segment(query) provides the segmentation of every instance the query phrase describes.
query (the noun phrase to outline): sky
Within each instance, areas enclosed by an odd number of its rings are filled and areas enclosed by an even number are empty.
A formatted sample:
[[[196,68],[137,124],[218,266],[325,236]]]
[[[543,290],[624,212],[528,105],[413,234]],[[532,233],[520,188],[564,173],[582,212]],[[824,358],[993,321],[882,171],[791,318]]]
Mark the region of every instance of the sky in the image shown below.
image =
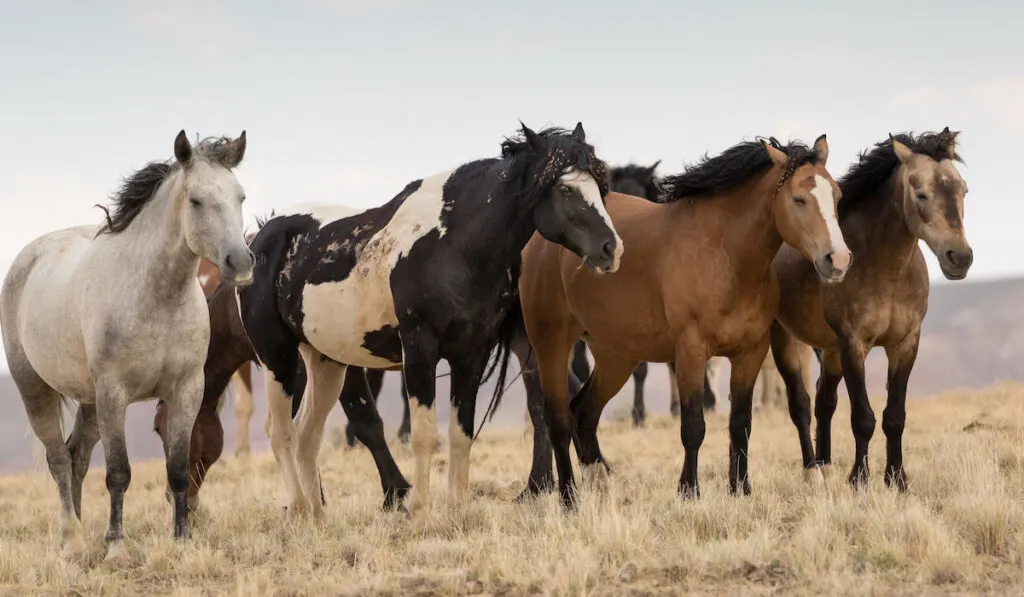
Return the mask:
[[[501,139],[516,132],[520,119],[535,130],[551,124],[571,128],[581,120],[599,156],[612,164],[661,161],[659,175],[671,174],[701,157],[758,135],[812,142],[821,132],[829,135],[829,170],[837,179],[864,149],[900,131],[960,130],[960,150],[968,165],[959,168],[969,185],[965,223],[976,257],[968,281],[1024,274],[1024,263],[1010,246],[1024,214],[1018,194],[1017,139],[1024,135],[1024,57],[1024,3],[928,1],[789,2],[537,1],[294,0],[290,2],[187,0],[148,2],[38,0],[5,6],[0,37],[0,274],[28,241],[53,229],[102,221],[100,209],[122,178],[149,161],[172,157],[174,136],[183,128],[191,137],[247,132],[248,150],[237,175],[246,192],[245,219],[251,230],[256,217],[297,202],[316,201],[371,207],[387,201],[411,181],[474,159],[498,155]],[[935,260],[927,254],[933,281],[942,282]]]

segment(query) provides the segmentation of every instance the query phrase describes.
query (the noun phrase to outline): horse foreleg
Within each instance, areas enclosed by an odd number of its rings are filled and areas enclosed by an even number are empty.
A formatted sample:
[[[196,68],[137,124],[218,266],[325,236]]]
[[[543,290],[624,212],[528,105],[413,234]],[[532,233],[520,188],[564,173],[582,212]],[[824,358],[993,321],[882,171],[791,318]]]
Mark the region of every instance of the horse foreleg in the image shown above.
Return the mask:
[[[869,477],[868,454],[869,443],[875,429],[876,419],[870,404],[866,386],[864,365],[867,351],[865,344],[857,339],[840,335],[840,356],[842,363],[843,374],[851,404],[851,424],[855,441],[855,453],[854,462],[848,481],[855,486],[866,486]]]
[[[583,474],[588,476],[610,472],[610,467],[601,453],[597,436],[597,431],[603,408],[621,389],[636,368],[637,361],[624,358],[612,350],[592,342],[589,346],[595,362],[592,373],[579,392],[572,398],[571,405],[576,431],[575,444],[577,454]]]
[[[900,343],[885,347],[889,363],[888,372],[888,390],[887,403],[883,413],[882,428],[887,440],[887,461],[885,479],[887,486],[894,487],[900,491],[907,491],[907,478],[903,465],[902,436],[904,431],[906,415],[906,395],[909,378],[917,356],[920,336],[919,330],[910,334]]]
[[[334,406],[343,386],[347,366],[328,359],[304,344],[300,349],[306,368],[307,381],[304,396],[295,421],[297,432],[296,456],[300,486],[308,500],[313,516],[320,517],[323,512],[323,500],[313,496],[322,496],[320,478],[317,462],[327,418]]]
[[[82,488],[85,477],[90,467],[91,455],[100,438],[95,405],[85,404],[80,404],[76,416],[76,420],[71,434],[68,438],[66,444],[70,454],[72,463],[72,494],[76,516],[81,520],[81,508]]]
[[[180,540],[190,537],[188,514],[188,493],[190,486],[190,453],[193,430],[203,399],[205,379],[202,367],[184,376],[171,395],[164,397],[167,419],[167,427],[165,443],[167,479],[173,499],[173,537]],[[99,424],[108,463],[108,487],[111,487],[110,470],[112,453],[117,463],[118,452],[124,450],[123,425],[126,404],[111,404],[109,400],[105,410],[102,403],[98,403]],[[126,453],[124,453],[124,488],[127,489],[130,474]],[[120,427],[114,427],[116,417],[120,418]],[[110,493],[113,506],[114,490]],[[119,438],[116,433],[116,428],[121,430]],[[112,529],[114,512],[112,507]],[[216,412],[211,415],[217,420]],[[119,497],[123,500],[123,491]],[[117,526],[119,531],[120,523],[119,519]]]
[[[249,428],[254,409],[251,376],[251,364],[247,362],[234,373],[231,380],[235,391],[234,410],[236,417],[238,429],[235,452],[236,457],[250,453],[250,441]]]
[[[760,344],[753,347],[741,354],[730,358],[731,365],[729,434],[730,438],[730,468],[729,477],[730,493],[747,495],[751,492],[748,471],[748,459],[749,439],[752,427],[752,406],[754,385],[761,370],[769,348],[769,338],[766,333]]]
[[[101,387],[97,388],[96,404],[98,425],[104,450],[106,466],[106,484],[110,500],[110,515],[105,538],[107,545],[107,559],[116,560],[125,557],[123,525],[123,499],[131,480],[131,470],[125,442],[125,419],[129,396],[124,387]],[[192,391],[199,394],[193,399],[186,399],[184,393],[178,393],[164,398],[168,419],[167,469],[168,481],[175,499],[174,510],[174,534],[176,538],[183,532],[187,533],[188,450],[191,429],[201,397],[202,387],[202,370],[191,376],[198,378]],[[195,410],[183,408],[183,402],[190,406],[194,403]],[[181,390],[190,389],[187,384],[181,383]],[[182,410],[191,410],[187,419]]]
[[[418,525],[431,516],[430,476],[433,456],[437,448],[437,434],[435,400],[436,370],[438,359],[437,339],[429,331],[423,331],[419,325],[413,323],[400,331],[403,345],[403,371],[410,397],[411,442],[414,454],[415,468],[412,493],[409,500],[409,511]]]
[[[518,358],[526,393],[527,408],[526,413],[533,432],[533,458],[526,489],[518,496],[517,501],[525,501],[529,496],[552,490],[554,486],[554,476],[552,462],[553,449],[549,430],[545,417],[545,401],[541,381],[537,355],[531,348],[524,330],[513,342],[512,348]],[[567,373],[571,379],[575,377],[571,370]]]
[[[831,465],[831,424],[838,402],[838,386],[843,378],[841,359],[837,350],[821,351],[820,361],[822,372],[817,385],[814,408],[816,424],[816,449],[815,456],[818,466]]]
[[[451,410],[449,419],[449,471],[448,480],[450,501],[455,504],[464,504],[468,495],[469,473],[469,460],[474,436],[476,397],[490,351],[481,350],[465,355],[451,363]],[[505,388],[496,388],[499,392]]]
[[[806,480],[813,482],[820,479],[821,473],[815,462],[810,432],[811,412],[810,397],[801,376],[800,346],[796,339],[779,323],[774,322],[771,329],[772,357],[785,387],[790,417],[797,430]]]

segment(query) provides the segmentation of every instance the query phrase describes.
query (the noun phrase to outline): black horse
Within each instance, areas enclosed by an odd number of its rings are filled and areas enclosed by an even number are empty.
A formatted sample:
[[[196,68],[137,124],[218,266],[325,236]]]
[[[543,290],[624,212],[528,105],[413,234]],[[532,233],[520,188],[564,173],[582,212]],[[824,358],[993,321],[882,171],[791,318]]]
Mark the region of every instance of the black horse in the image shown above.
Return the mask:
[[[271,446],[280,464],[291,498],[289,513],[321,512],[320,483],[316,462],[326,418],[338,398],[349,366],[403,371],[410,398],[411,439],[416,462],[411,510],[415,514],[428,512],[430,466],[436,438],[434,394],[436,364],[442,358],[450,362],[453,416],[449,427],[449,485],[458,501],[468,489],[468,457],[474,435],[476,395],[482,381],[498,370],[498,384],[487,413],[492,415],[500,399],[514,338],[522,332],[517,291],[521,251],[535,231],[579,255],[584,263],[601,274],[616,272],[623,248],[603,205],[608,186],[606,167],[586,141],[581,123],[573,132],[552,128],[536,133],[523,125],[521,136],[502,143],[502,157],[478,160],[409,184],[391,202],[341,220],[314,213],[279,215],[263,223],[249,247],[257,257],[253,285],[238,294],[243,324],[266,371]],[[300,352],[310,387],[293,423],[291,416]]]

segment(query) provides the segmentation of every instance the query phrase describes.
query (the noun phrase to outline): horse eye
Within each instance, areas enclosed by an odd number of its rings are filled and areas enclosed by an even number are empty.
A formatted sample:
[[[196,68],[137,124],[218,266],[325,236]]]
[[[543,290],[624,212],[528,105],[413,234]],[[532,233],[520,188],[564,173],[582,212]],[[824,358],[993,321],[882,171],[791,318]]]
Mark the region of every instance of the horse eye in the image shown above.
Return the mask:
[[[561,193],[567,195],[571,193],[571,190],[569,186],[565,185],[560,185],[559,189]]]
[[[799,205],[806,205],[807,201],[802,197],[797,196],[795,197],[794,198],[794,202]]]
[[[917,200],[922,202],[927,200],[929,198],[923,193],[917,193],[916,196]]]
[[[193,197],[190,197],[190,202],[192,206],[198,207],[201,205],[200,201]]]

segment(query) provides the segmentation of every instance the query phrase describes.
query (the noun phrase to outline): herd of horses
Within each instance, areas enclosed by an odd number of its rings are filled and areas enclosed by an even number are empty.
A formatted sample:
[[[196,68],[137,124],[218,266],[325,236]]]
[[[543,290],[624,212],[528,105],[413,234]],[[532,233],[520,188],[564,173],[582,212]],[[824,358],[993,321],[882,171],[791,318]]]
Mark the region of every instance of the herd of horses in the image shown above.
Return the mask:
[[[946,279],[964,279],[974,259],[962,222],[966,183],[957,171],[956,132],[892,134],[872,147],[837,181],[827,169],[829,150],[825,134],[809,145],[770,138],[744,141],[661,179],[653,166],[608,167],[578,124],[574,130],[522,128],[501,143],[500,156],[474,160],[409,183],[389,201],[368,210],[333,204],[299,204],[259,222],[254,235],[243,231],[244,190],[233,173],[246,152],[246,134],[190,142],[183,130],[174,140],[172,160],[151,162],[125,179],[102,224],[47,232],[21,249],[0,289],[0,326],[9,367],[59,490],[62,546],[66,555],[82,550],[81,489],[94,445],[102,441],[110,503],[106,558],[123,557],[122,504],[132,476],[123,438],[126,406],[157,397],[155,427],[164,447],[175,538],[185,539],[204,478],[224,448],[219,410],[226,388],[235,379],[241,451],[247,451],[252,404],[251,362],[263,370],[268,406],[266,429],[288,493],[287,517],[321,514],[326,501],[317,462],[327,417],[337,399],[349,419],[348,437],[367,446],[378,468],[386,509],[406,508],[416,522],[431,514],[430,470],[437,443],[435,384],[437,363],[444,358],[451,368],[448,489],[456,505],[468,496],[470,451],[477,434],[477,393],[483,381],[498,375],[483,421],[499,408],[512,356],[519,361],[534,438],[531,470],[520,499],[555,489],[568,510],[578,495],[569,448],[573,444],[584,475],[605,475],[611,470],[597,439],[603,407],[632,377],[636,385],[633,422],[645,420],[643,387],[648,362],[668,363],[685,457],[677,488],[682,497],[700,496],[698,457],[705,434],[704,411],[716,405],[710,360],[729,359],[729,492],[751,493],[748,453],[755,383],[763,371],[778,369],[809,483],[831,462],[831,427],[840,379],[848,387],[856,449],[849,481],[860,486],[868,480],[867,453],[876,422],[863,381],[865,356],[873,346],[885,349],[889,365],[887,402],[881,421],[887,444],[885,484],[907,490],[902,448],[907,387],[927,306],[930,282],[919,240],[934,253]],[[401,371],[405,414],[400,433],[413,447],[412,483],[394,462],[375,403],[385,371]],[[811,442],[810,355],[821,364],[814,405],[817,438]],[[62,415],[76,401],[75,427],[66,435]]]

